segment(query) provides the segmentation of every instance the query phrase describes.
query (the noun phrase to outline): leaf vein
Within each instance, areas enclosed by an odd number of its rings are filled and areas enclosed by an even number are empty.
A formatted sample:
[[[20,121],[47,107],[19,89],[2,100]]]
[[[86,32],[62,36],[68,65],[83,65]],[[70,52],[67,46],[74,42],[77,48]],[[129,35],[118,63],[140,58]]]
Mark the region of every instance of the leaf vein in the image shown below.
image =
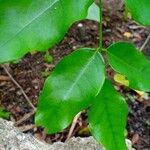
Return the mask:
[[[93,56],[90,58],[89,59],[87,64],[86,65],[85,64],[83,68],[73,83],[67,92],[64,97],[64,100],[67,100],[68,97],[71,92],[77,83],[85,72],[88,67],[93,60],[96,54],[96,51]]]
[[[36,16],[26,24],[21,28],[23,29],[21,29],[13,36],[4,43],[2,44],[0,48],[4,47],[4,46],[14,39],[23,31],[37,19],[40,17],[49,10],[52,6],[56,4],[59,0],[55,0],[52,4],[45,9]]]

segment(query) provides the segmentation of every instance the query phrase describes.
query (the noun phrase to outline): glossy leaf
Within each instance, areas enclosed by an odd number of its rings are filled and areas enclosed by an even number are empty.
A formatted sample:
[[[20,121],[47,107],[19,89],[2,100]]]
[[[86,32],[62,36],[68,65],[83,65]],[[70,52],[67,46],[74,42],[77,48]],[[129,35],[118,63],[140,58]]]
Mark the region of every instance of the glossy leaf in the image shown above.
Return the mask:
[[[87,19],[92,20],[99,22],[100,20],[99,11],[99,7],[94,3],[89,7]]]
[[[93,0],[35,0],[0,0],[0,63],[11,61],[20,58],[27,53],[34,50],[43,51],[53,46],[62,39],[70,26],[76,21],[86,18],[88,9],[93,2]]]
[[[146,26],[150,26],[150,1],[148,0],[125,0],[126,2],[126,4],[131,13],[133,18],[138,22]]]
[[[111,66],[115,71],[121,74],[126,76],[129,81],[129,87],[136,90],[145,91],[150,91],[150,61],[145,57],[143,53],[142,53],[131,44],[126,42],[120,42],[110,46],[108,49],[108,59]]]
[[[52,74],[48,78],[45,83],[44,87],[39,99],[38,108],[36,114],[35,120],[36,124],[47,128],[48,133],[54,133],[60,131],[65,128],[69,125],[76,114],[82,110],[88,107],[92,102],[94,97],[97,95],[101,88],[105,79],[105,74],[103,60],[99,53],[91,49],[84,48],[76,51],[62,60],[60,62],[56,67]]]
[[[100,92],[96,98],[88,114],[89,124],[90,129],[92,134],[96,139],[97,141],[105,146],[106,150],[127,150],[127,146],[126,148],[124,133],[126,124],[128,109],[127,110],[127,105],[124,99],[114,88],[111,82],[107,80],[106,80]]]

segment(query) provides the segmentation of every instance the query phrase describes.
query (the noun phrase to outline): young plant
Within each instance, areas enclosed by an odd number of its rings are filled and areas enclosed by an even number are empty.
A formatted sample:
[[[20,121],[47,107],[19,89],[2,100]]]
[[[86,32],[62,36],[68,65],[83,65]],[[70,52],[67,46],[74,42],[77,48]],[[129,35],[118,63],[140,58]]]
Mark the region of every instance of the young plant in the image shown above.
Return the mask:
[[[89,107],[88,117],[90,130],[92,134],[97,140],[97,141],[105,146],[107,150],[127,150],[124,134],[128,110],[125,100],[114,88],[112,82],[105,78],[105,63],[101,52],[105,51],[108,59],[109,65],[118,73],[122,74],[128,79],[130,88],[137,90],[150,91],[150,61],[137,49],[131,43],[125,42],[121,42],[115,43],[106,49],[103,48],[102,41],[102,2],[99,0],[99,6],[100,18],[98,19],[96,14],[89,14],[88,18],[100,21],[100,38],[99,47],[95,49],[91,48],[81,48],[67,56],[59,62],[54,70],[46,80],[42,91],[40,95],[35,119],[35,123],[44,127],[47,129],[48,133],[55,133],[64,129],[70,124],[77,113]],[[0,63],[3,63],[15,60],[20,58],[30,51],[37,50],[42,51],[53,46],[61,40],[62,40],[69,27],[76,21],[86,18],[87,14],[92,12],[97,13],[97,8],[93,0],[49,0],[45,1],[39,0],[38,1],[32,0],[12,0],[10,1],[0,0]],[[125,0],[125,3],[135,20],[143,25],[150,26],[150,3],[146,0]]]
[[[6,111],[5,110],[4,108],[0,106],[0,118],[3,118],[8,119],[10,115],[10,113]]]

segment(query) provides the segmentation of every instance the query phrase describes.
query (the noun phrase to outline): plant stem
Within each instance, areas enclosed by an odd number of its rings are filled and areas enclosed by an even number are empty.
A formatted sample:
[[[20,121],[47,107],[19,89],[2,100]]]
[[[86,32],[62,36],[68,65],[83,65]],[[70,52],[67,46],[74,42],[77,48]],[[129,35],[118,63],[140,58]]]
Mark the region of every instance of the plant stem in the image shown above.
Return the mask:
[[[100,12],[99,16],[100,14],[100,19],[99,32],[99,48],[98,48],[101,53],[103,46],[102,41],[103,37],[102,28],[102,23],[103,19],[102,10],[102,0],[99,0],[99,14]]]
[[[146,46],[150,39],[150,32],[149,34],[145,41],[143,45],[141,46],[140,51],[144,50],[145,46]]]
[[[124,18],[126,22],[128,19],[128,9],[126,4],[125,3],[124,14]]]
[[[33,108],[33,109],[35,113],[36,109],[26,94],[23,89],[20,85],[13,77],[10,73],[8,69],[9,66],[5,65],[2,65],[3,68],[9,77],[12,81],[20,90],[27,101],[32,108]]]

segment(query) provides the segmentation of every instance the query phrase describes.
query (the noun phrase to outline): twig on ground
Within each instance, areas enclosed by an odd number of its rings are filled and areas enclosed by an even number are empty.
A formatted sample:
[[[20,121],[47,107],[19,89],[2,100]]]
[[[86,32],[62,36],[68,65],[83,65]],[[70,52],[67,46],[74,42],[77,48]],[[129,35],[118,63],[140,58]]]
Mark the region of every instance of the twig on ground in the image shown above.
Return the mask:
[[[8,66],[4,65],[1,65],[2,67],[5,71],[14,84],[18,87],[25,98],[29,104],[33,109],[35,112],[36,109],[26,94],[23,89],[19,84],[13,77],[10,73],[8,69]]]
[[[33,124],[29,124],[31,125],[27,125],[19,127],[18,127],[21,132],[25,132],[31,130],[35,127]]]
[[[34,115],[35,111],[34,109],[33,111],[32,111],[29,113],[23,116],[23,118],[22,118],[16,122],[15,121],[15,126],[17,126],[28,119],[33,115]]]
[[[80,112],[74,117],[73,122],[70,128],[66,141],[69,140],[72,135],[72,134],[77,123],[77,121],[79,118],[81,114],[81,112]]]
[[[7,76],[0,75],[0,81],[7,81],[11,79]]]
[[[149,34],[142,46],[141,45],[140,51],[143,51],[148,42],[149,42],[150,38],[150,32]]]

